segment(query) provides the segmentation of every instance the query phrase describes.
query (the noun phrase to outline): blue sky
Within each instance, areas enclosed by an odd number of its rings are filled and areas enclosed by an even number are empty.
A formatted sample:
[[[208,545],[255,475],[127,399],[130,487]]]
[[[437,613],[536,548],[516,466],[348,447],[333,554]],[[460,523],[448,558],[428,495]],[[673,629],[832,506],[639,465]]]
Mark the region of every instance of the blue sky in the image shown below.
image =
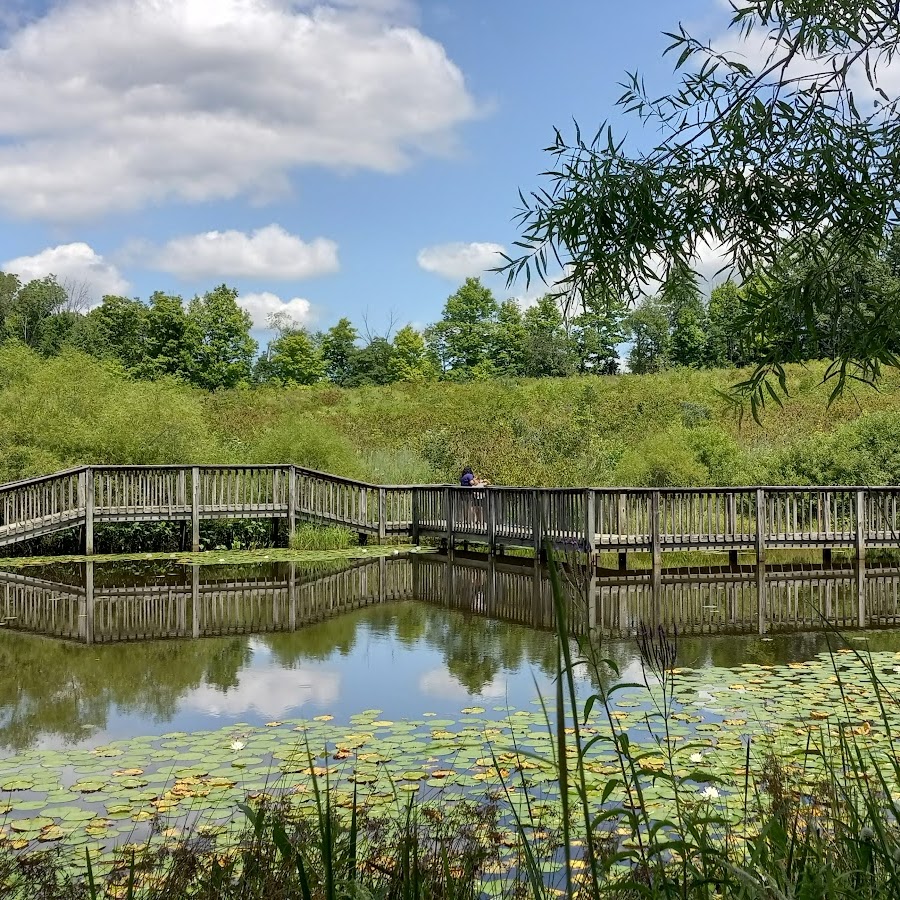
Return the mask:
[[[155,0],[5,0],[0,30],[0,267],[31,277],[53,272],[95,303],[105,291],[146,298],[155,289],[191,296],[224,281],[239,288],[259,330],[277,309],[313,327],[326,327],[344,315],[382,332],[391,320],[422,325],[436,319],[446,298],[467,274],[477,274],[495,245],[508,247],[514,238],[517,191],[538,185],[553,127],[569,128],[574,117],[590,132],[605,118],[617,122],[614,104],[624,72],[636,68],[661,90],[670,85],[672,60],[660,58],[665,31],[683,21],[707,36],[722,34],[728,17],[721,0],[637,0],[631,3],[444,0]],[[501,299],[510,293],[496,276],[486,278]]]

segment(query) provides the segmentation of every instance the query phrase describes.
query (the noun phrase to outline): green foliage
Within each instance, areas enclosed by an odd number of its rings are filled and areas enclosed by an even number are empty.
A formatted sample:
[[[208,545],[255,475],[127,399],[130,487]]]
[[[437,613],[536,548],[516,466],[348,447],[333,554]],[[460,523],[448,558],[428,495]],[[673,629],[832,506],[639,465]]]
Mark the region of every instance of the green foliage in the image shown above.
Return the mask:
[[[320,343],[322,359],[324,364],[324,375],[332,382],[339,385],[348,385],[353,377],[355,358],[358,352],[357,343],[359,334],[348,318],[344,317],[339,320],[337,324],[322,335]]]
[[[191,381],[208,390],[234,387],[249,380],[253,360],[258,344],[249,335],[251,324],[250,316],[237,303],[238,292],[223,284],[212,291],[192,300],[188,309],[188,317],[193,320],[199,339],[195,355]]]
[[[289,536],[289,545],[292,550],[311,551],[323,551],[348,549],[357,544],[357,535],[348,529],[338,526],[324,526],[309,524],[302,524]]]
[[[659,372],[668,367],[671,353],[671,339],[668,309],[663,299],[658,297],[646,299],[628,318],[628,327],[633,343],[628,359],[629,368],[632,373],[641,375]]]
[[[269,343],[266,353],[257,361],[256,376],[258,381],[271,381],[286,385],[311,385],[321,381],[326,373],[326,363],[319,348],[305,329],[291,329],[282,332]]]
[[[483,285],[478,278],[467,278],[464,284],[446,300],[441,320],[429,329],[427,336],[430,349],[438,361],[442,372],[448,373],[457,379],[468,379],[483,373],[490,363],[489,357],[493,339],[494,323],[499,307],[491,291]]]

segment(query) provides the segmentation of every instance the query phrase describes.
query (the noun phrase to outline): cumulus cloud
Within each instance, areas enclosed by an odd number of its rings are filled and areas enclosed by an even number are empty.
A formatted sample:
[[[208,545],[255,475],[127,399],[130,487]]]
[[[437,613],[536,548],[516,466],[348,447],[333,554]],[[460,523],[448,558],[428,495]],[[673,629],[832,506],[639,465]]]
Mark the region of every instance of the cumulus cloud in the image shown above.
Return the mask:
[[[407,4],[392,0],[362,0],[298,5],[280,0],[62,0],[34,21],[8,33],[0,57],[0,209],[19,216],[51,220],[76,220],[172,199],[195,202],[240,196],[265,199],[288,191],[290,172],[300,165],[318,165],[342,171],[362,169],[390,172],[401,170],[421,154],[449,154],[456,147],[456,127],[480,113],[461,72],[439,44],[397,16]]]
[[[234,230],[209,232],[175,238],[159,248],[148,247],[137,250],[137,254],[150,267],[188,279],[237,277],[283,279],[302,279],[335,272],[339,269],[337,244],[329,239],[317,238],[308,243],[274,224],[249,233]]]
[[[238,304],[250,314],[254,329],[269,329],[271,318],[276,315],[284,318],[298,326],[308,326],[314,318],[314,310],[310,301],[297,297],[285,300],[273,293],[267,292],[245,294],[238,299]]]
[[[15,258],[0,264],[0,270],[17,274],[22,282],[54,275],[60,283],[68,286],[84,296],[91,305],[97,303],[104,294],[123,294],[129,290],[129,284],[114,265],[107,261],[86,243],[78,242],[47,248],[34,255]]]
[[[505,251],[504,245],[484,242],[454,242],[424,248],[419,252],[417,259],[419,266],[426,271],[431,272],[452,280],[460,280],[467,277],[478,276],[503,262],[499,255]]]

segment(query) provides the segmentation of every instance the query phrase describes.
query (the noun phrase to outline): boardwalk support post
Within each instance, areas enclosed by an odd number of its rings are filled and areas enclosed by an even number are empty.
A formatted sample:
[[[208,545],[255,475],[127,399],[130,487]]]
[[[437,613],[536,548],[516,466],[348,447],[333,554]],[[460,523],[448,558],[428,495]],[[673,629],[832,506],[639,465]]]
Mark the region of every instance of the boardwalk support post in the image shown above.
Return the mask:
[[[484,492],[487,511],[487,537],[489,552],[493,555],[496,550],[496,536],[497,524],[496,519],[495,496],[493,491],[489,488],[485,488]]]
[[[764,489],[758,488],[756,491],[756,540],[755,538],[757,563],[760,564],[765,564],[766,530],[766,499]]]
[[[291,465],[288,472],[287,522],[288,532],[288,546],[297,526],[297,490],[296,467]]]
[[[661,494],[659,490],[652,490],[650,498],[650,515],[651,537],[652,568],[654,581],[660,576],[662,567],[660,510]]]
[[[537,490],[532,490],[532,532],[535,557],[536,561],[540,560],[543,554],[542,537],[542,523],[541,492]]]
[[[444,489],[443,501],[445,524],[445,539],[447,546],[447,552],[452,555],[454,550],[453,539],[453,526],[452,503],[451,488],[447,485]]]
[[[421,499],[419,490],[414,487],[410,491],[411,496],[410,503],[411,513],[410,534],[413,545],[420,545],[420,505]]]
[[[201,492],[200,469],[197,465],[192,468],[192,493],[191,516],[191,526],[192,530],[191,545],[192,552],[199,552],[200,548],[200,508]]]
[[[865,543],[866,525],[865,492],[862,488],[856,491],[855,499],[856,515],[855,513],[856,529],[855,545],[856,551],[856,559],[864,562],[866,551]]]
[[[381,486],[378,490],[378,540],[381,545],[386,541],[387,528],[387,514],[386,489]]]
[[[594,565],[595,559],[596,531],[596,494],[594,490],[589,488],[585,490],[584,503],[584,548],[589,557],[590,563]]]
[[[94,473],[92,467],[86,467],[81,476],[83,480],[83,492],[85,516],[84,527],[84,555],[89,556],[94,554]]]

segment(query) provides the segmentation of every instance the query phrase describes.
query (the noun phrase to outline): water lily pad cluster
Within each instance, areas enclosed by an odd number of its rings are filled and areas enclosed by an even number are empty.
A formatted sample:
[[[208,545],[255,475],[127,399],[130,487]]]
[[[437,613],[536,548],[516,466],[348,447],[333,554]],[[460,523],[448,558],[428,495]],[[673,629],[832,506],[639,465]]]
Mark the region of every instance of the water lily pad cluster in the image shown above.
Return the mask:
[[[329,789],[338,808],[349,809],[355,801],[371,814],[391,814],[412,794],[424,805],[492,796],[501,798],[504,809],[536,826],[554,827],[559,818],[559,791],[553,759],[554,741],[540,704],[530,709],[467,707],[451,720],[426,713],[416,720],[392,721],[383,710],[366,709],[342,724],[326,714],[311,720],[272,721],[263,726],[238,725],[215,731],[177,733],[120,741],[89,750],[33,751],[0,760],[0,840],[16,849],[55,844],[108,857],[116,846],[178,839],[185,834],[203,834],[215,845],[228,843],[243,825],[236,804],[248,796],[285,798],[299,815],[314,814],[314,779]],[[651,817],[662,817],[671,812],[675,789],[665,773],[682,782],[684,792],[697,803],[715,804],[722,816],[738,823],[743,813],[740,795],[764,754],[774,751],[785,757],[807,746],[834,747],[840,735],[848,735],[888,764],[891,726],[900,729],[900,708],[891,703],[891,692],[900,698],[900,655],[842,653],[784,666],[744,665],[736,669],[675,670],[675,700],[659,714],[660,689],[631,689],[615,694],[609,711],[596,704],[584,729],[586,738],[600,736],[586,759],[587,784],[596,806],[630,800],[621,787],[607,794],[605,786],[622,772],[612,735],[627,732],[643,785],[643,803]],[[885,724],[867,660],[880,680],[888,718]],[[811,779],[816,768],[805,766]]]

